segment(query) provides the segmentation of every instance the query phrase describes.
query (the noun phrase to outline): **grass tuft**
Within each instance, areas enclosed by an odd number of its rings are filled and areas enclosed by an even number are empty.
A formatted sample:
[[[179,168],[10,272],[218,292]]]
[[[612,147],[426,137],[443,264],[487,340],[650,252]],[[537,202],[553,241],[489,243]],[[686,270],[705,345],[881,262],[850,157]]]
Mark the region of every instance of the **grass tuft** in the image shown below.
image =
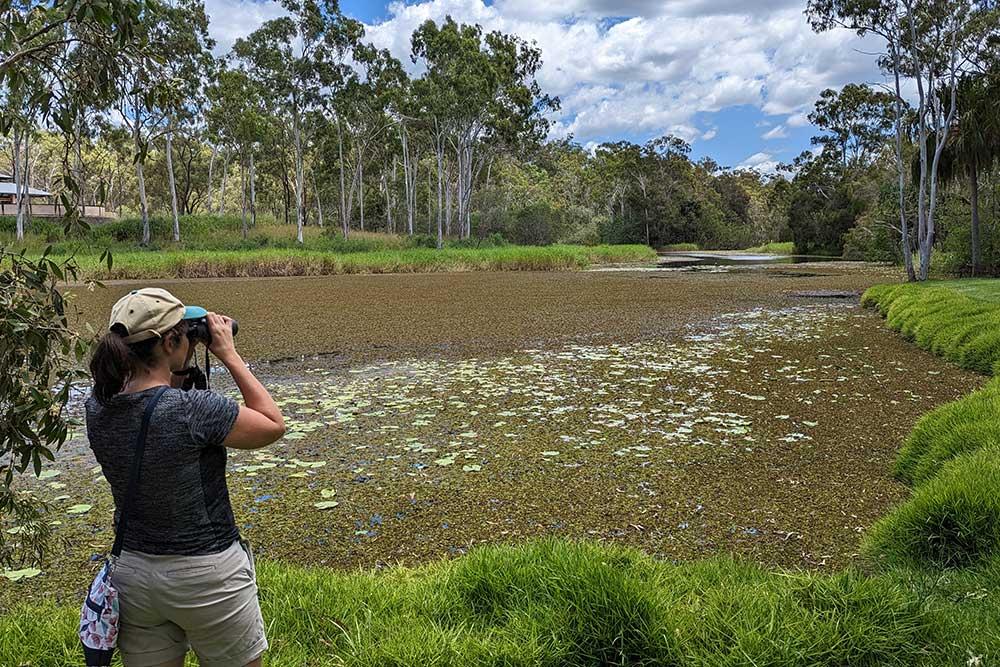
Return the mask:
[[[886,317],[888,325],[922,348],[965,368],[986,374],[992,374],[1000,359],[1000,281],[977,281],[976,289],[958,289],[950,282],[936,283],[875,286],[866,291],[862,298],[862,304],[876,308]]]
[[[959,400],[942,406],[923,416],[918,422],[899,453],[894,472],[902,481],[914,485],[919,485],[936,475],[944,464],[960,455],[972,452],[1000,443],[1000,379],[995,379],[981,389]]]
[[[877,561],[883,564],[913,567],[956,568],[975,565],[1000,550],[1000,460],[997,448],[992,446],[958,456],[946,464],[939,473],[928,479],[915,489],[913,496],[876,524],[865,542],[864,550]]]

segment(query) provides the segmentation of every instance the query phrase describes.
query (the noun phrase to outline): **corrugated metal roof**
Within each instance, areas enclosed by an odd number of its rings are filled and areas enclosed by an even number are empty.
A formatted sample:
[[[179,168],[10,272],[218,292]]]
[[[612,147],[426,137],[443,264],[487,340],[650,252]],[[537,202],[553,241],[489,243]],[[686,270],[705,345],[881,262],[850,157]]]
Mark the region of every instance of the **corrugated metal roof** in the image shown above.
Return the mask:
[[[16,195],[16,191],[15,184],[11,182],[0,182],[0,195]],[[29,196],[52,196],[52,194],[43,190],[33,188],[29,188]]]

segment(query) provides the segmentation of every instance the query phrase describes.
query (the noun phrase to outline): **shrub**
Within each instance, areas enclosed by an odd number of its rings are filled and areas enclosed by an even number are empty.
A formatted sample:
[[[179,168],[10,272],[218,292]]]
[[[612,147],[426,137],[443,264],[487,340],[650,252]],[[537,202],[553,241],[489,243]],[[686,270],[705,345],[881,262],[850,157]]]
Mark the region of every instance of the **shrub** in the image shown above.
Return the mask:
[[[900,262],[902,258],[900,244],[897,238],[897,232],[888,226],[875,220],[870,214],[866,213],[860,216],[855,225],[846,232],[843,237],[843,259],[876,262]]]
[[[522,245],[549,245],[554,242],[561,223],[558,212],[553,209],[548,203],[538,202],[526,206],[518,212],[515,218],[512,233],[512,237],[515,243]]]
[[[414,247],[419,248],[437,248],[437,239],[435,236],[428,234],[415,234],[411,239]]]
[[[864,545],[865,553],[884,564],[947,568],[973,566],[1000,548],[1000,452],[995,445],[958,456],[946,464],[939,473],[917,487],[912,497],[897,507],[874,526]]]
[[[559,242],[576,245],[594,246],[600,244],[600,233],[597,220],[593,220],[571,229]]]

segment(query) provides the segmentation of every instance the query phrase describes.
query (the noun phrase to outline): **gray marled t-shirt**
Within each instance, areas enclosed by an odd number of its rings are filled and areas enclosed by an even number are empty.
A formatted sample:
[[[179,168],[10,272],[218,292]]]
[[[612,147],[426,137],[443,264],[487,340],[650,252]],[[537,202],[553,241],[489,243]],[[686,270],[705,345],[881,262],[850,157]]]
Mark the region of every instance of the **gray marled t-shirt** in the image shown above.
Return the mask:
[[[236,401],[211,391],[197,390],[185,391],[171,388],[165,391],[154,411],[149,425],[136,502],[131,510],[123,549],[153,554],[201,555],[220,552],[228,548],[239,536],[231,506],[225,476],[227,450],[222,444],[235,422],[239,409]],[[126,496],[134,449],[146,403],[159,388],[153,387],[139,392],[115,395],[108,406],[102,406],[92,394],[86,401],[86,425],[90,445],[111,487],[115,504],[114,523],[117,527]]]

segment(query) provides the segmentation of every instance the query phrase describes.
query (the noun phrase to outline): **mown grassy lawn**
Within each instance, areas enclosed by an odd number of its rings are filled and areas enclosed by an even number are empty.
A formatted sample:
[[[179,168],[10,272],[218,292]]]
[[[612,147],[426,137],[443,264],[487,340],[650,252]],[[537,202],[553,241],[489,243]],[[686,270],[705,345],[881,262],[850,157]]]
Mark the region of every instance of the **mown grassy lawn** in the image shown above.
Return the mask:
[[[1000,303],[1000,279],[963,279],[959,280],[932,281],[925,284],[930,287],[939,287],[953,290],[971,298],[983,301]]]

